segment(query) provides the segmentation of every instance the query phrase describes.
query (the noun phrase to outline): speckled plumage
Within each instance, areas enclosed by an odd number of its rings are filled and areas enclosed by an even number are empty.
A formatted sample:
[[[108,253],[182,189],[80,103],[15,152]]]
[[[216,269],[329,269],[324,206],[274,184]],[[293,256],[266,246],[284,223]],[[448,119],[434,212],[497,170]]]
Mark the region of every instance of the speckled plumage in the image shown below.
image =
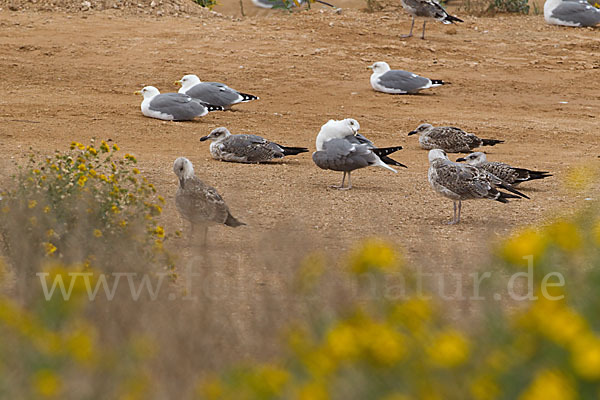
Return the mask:
[[[441,149],[449,153],[469,152],[476,147],[485,146],[493,146],[504,141],[500,140],[490,139],[482,139],[471,133],[466,132],[456,127],[435,127],[430,124],[422,124],[407,135],[419,134],[419,142],[422,148],[427,150],[436,149]]]
[[[463,158],[457,159],[457,162],[462,161],[466,161],[468,164],[489,172],[503,181],[511,185],[515,186],[523,182],[533,180],[542,179],[553,175],[546,171],[537,171],[513,167],[508,164],[500,162],[488,162],[485,154],[481,152],[474,152]]]

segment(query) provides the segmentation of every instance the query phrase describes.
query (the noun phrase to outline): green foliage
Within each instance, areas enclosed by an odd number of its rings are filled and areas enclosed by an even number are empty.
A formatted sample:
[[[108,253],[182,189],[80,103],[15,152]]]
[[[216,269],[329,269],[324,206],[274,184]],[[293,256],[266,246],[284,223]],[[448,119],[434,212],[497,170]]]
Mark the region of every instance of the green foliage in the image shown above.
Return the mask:
[[[494,0],[493,6],[495,11],[499,12],[514,13],[525,14],[529,14],[530,7],[527,0]]]
[[[217,1],[218,0],[192,0],[196,3],[201,6],[210,9],[211,11],[213,7],[218,4]]]

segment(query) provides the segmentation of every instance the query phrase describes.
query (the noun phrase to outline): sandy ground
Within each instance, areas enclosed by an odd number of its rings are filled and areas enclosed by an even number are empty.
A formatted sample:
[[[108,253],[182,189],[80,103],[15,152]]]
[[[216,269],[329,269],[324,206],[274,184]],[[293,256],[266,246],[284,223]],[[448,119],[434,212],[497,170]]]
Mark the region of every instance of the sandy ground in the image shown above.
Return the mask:
[[[14,169],[13,161],[24,159],[30,146],[44,154],[67,148],[72,140],[87,143],[90,138],[111,139],[140,160],[140,167],[166,196],[165,223],[171,230],[183,227],[172,200],[178,184],[170,166],[177,156],[186,156],[194,163],[198,177],[215,186],[227,201],[234,215],[249,225],[241,228],[214,227],[209,241],[215,248],[228,250],[222,257],[224,270],[245,281],[262,285],[275,268],[260,268],[254,261],[263,258],[275,265],[311,249],[323,249],[334,256],[349,249],[360,237],[384,236],[405,249],[409,259],[443,270],[475,269],[478,257],[494,238],[526,224],[542,222],[573,208],[591,194],[567,191],[563,183],[571,167],[597,161],[600,94],[598,87],[600,38],[598,29],[572,29],[546,25],[542,16],[465,17],[462,25],[428,24],[428,40],[398,38],[410,28],[410,18],[402,12],[370,14],[358,9],[346,9],[340,14],[316,9],[306,13],[264,13],[243,19],[211,16],[182,18],[122,16],[100,13],[78,14],[15,12],[0,10],[0,100],[1,174],[5,179]],[[489,160],[508,162],[516,166],[553,172],[553,178],[521,185],[531,199],[502,204],[490,201],[474,201],[463,204],[463,221],[457,226],[445,225],[452,218],[452,202],[433,193],[427,181],[427,152],[419,148],[417,138],[405,134],[423,122],[454,125],[486,138],[504,139],[506,143],[487,149]],[[308,153],[271,165],[248,165],[218,162],[209,158],[208,145],[198,140],[217,126],[226,126],[234,133],[256,133],[285,145],[306,146],[313,151],[316,134],[326,120],[353,117],[361,123],[362,133],[381,146],[404,145],[394,157],[410,167],[395,174],[375,167],[354,172],[352,191],[339,191],[327,188],[341,181],[341,173],[317,169]],[[238,106],[236,112],[214,112],[196,122],[172,123],[143,117],[139,108],[141,99],[131,94],[145,85],[155,85],[164,92],[176,90],[173,81],[193,72],[205,80],[222,81],[241,91],[260,96],[261,100]],[[416,96],[393,96],[372,91],[366,66],[383,59],[393,66],[452,83]]]

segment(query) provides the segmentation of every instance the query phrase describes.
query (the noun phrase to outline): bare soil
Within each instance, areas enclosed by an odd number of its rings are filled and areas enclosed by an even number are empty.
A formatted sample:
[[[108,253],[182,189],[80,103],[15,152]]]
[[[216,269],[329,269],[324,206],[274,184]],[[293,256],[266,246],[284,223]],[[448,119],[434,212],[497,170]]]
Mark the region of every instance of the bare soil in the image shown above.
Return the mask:
[[[339,13],[320,8],[292,14],[247,8],[253,16],[239,18],[235,1],[217,13],[203,11],[150,13],[120,12],[109,4],[109,11],[78,11],[76,6],[42,11],[34,7],[4,2],[0,14],[0,156],[1,175],[6,179],[14,170],[14,161],[25,160],[30,146],[42,154],[67,148],[72,140],[86,143],[92,138],[113,140],[125,151],[137,155],[142,171],[150,177],[167,199],[164,216],[168,228],[175,229],[185,226],[175,210],[173,198],[178,183],[170,167],[177,156],[186,156],[194,163],[197,175],[220,191],[235,216],[249,225],[241,228],[214,227],[208,242],[216,248],[229,250],[223,256],[227,272],[245,269],[243,279],[264,284],[257,267],[238,260],[256,260],[257,251],[272,262],[316,248],[338,255],[362,237],[385,236],[405,249],[409,258],[451,270],[465,268],[496,239],[525,224],[539,223],[571,210],[594,193],[569,191],[564,183],[571,167],[597,162],[600,93],[598,89],[600,38],[598,29],[574,29],[546,25],[542,16],[502,16],[479,18],[459,15],[466,23],[450,26],[429,22],[426,40],[400,38],[410,27],[410,17],[401,10],[367,14],[357,2]],[[503,139],[507,142],[487,149],[488,159],[527,168],[553,172],[554,177],[521,185],[531,199],[502,204],[490,201],[465,202],[460,225],[446,226],[452,215],[452,202],[433,193],[427,181],[427,152],[419,148],[417,138],[405,135],[422,122],[457,126],[485,138]],[[380,146],[404,145],[393,157],[410,167],[396,174],[374,167],[354,172],[352,191],[339,191],[327,187],[341,181],[341,173],[319,170],[308,153],[269,165],[246,165],[214,161],[199,138],[219,126],[226,126],[234,133],[254,133],[286,145],[311,147],[321,126],[327,119],[357,118],[363,133]],[[214,112],[194,122],[176,123],[147,118],[140,113],[140,98],[132,94],[145,85],[154,85],[164,92],[177,90],[172,81],[193,72],[205,80],[224,82],[241,91],[260,96],[260,100],[238,106],[236,112]],[[376,61],[387,61],[391,66],[452,83],[419,95],[395,96],[372,91],[366,67]]]

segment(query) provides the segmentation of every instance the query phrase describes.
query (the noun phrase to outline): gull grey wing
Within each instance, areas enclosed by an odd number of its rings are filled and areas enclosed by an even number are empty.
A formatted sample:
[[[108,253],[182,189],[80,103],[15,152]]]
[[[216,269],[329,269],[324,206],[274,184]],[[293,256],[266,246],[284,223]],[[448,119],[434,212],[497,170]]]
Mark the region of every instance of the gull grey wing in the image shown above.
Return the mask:
[[[431,83],[431,80],[407,71],[397,70],[391,70],[378,77],[378,83],[387,88],[401,90],[410,93],[418,91]]]
[[[489,177],[475,167],[453,163],[447,160],[438,160],[434,162],[437,175],[437,183],[459,196],[462,200],[469,199],[490,198],[494,199],[498,194],[498,192],[491,183]]]
[[[176,194],[176,206],[179,211],[185,218],[194,223],[205,223],[210,222],[225,223],[229,214],[228,208],[224,201],[214,188],[204,184],[202,181],[195,177],[184,181],[183,186],[179,188]]]
[[[230,161],[251,162],[264,162],[272,160],[274,158],[281,158],[284,156],[283,151],[278,145],[274,144],[259,136],[255,135],[232,135],[218,145],[220,150],[223,154],[225,159],[231,158]]]
[[[323,150],[314,152],[313,159],[316,165],[323,169],[328,169],[338,171],[350,171],[372,165],[376,163],[378,158],[369,148],[367,144],[353,144],[345,139],[332,139],[324,143]]]
[[[375,147],[373,143],[368,139],[364,136],[360,134],[355,134],[357,135],[348,136],[345,138],[348,142],[356,144],[367,144],[371,146],[371,147]]]
[[[444,8],[438,3],[434,1],[430,0],[402,0],[408,8],[412,9],[415,16],[422,17],[427,17],[439,19],[443,19],[448,15]]]
[[[551,16],[560,20],[570,22],[585,27],[597,25],[600,21],[600,11],[588,3],[584,3],[572,1],[568,1],[562,3],[552,11]]]
[[[178,93],[164,93],[156,96],[149,102],[149,109],[167,114],[172,115],[175,120],[192,120],[194,117],[206,115],[209,111],[204,106],[192,100],[192,98],[184,94]]]
[[[238,92],[225,85],[212,82],[203,82],[194,86],[187,91],[186,94],[205,103],[218,106],[227,107],[242,100],[243,98]]]

